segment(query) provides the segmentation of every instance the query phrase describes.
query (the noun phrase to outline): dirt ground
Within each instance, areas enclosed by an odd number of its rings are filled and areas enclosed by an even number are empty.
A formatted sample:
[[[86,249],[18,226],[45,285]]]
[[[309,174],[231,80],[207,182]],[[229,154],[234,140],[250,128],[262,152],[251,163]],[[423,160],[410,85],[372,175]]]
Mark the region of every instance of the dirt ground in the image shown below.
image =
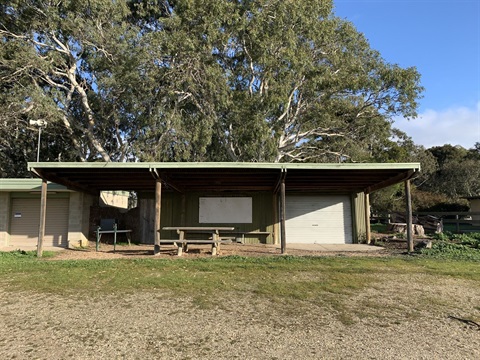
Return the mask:
[[[173,298],[161,291],[139,291],[121,296],[109,295],[101,297],[65,296],[46,294],[12,292],[0,286],[0,359],[283,359],[480,359],[480,330],[476,326],[457,320],[465,317],[465,309],[480,316],[480,293],[478,287],[471,282],[455,279],[439,282],[425,280],[423,274],[398,277],[397,281],[379,281],[375,287],[351,296],[350,307],[366,309],[349,323],[341,321],[341,314],[336,306],[322,307],[314,303],[301,302],[301,307],[290,303],[272,303],[252,293],[233,294],[228,298],[219,298],[216,306],[200,307],[193,298]],[[103,259],[141,257],[152,257],[152,246],[119,246],[113,254],[113,246],[102,244],[100,251],[96,253],[94,243],[88,249],[60,251],[53,259]],[[230,244],[221,247],[221,255],[277,256],[281,253],[276,246]],[[291,255],[374,256],[395,255],[404,251],[399,242],[384,250],[362,253],[324,253],[289,249]],[[209,247],[193,247],[185,258],[209,256]],[[175,248],[164,246],[159,257],[177,259]],[[372,298],[377,300],[373,303],[389,305],[387,312],[377,306],[370,317],[368,308]],[[430,299],[436,299],[432,306],[424,305]],[[458,307],[451,308],[452,301],[458,302]]]
[[[344,249],[340,246],[327,250],[318,249],[314,246],[303,249],[292,244],[287,246],[287,254],[295,256],[394,256],[406,253],[407,245],[406,240],[392,238],[387,234],[374,234],[372,237],[372,243],[370,247],[365,246],[357,251],[354,249]],[[101,259],[132,258],[149,258],[153,256],[153,245],[137,244],[128,245],[124,243],[117,245],[115,251],[111,241],[101,243],[97,253],[95,243],[91,240],[86,248],[60,250],[52,260]],[[218,256],[281,256],[280,245],[256,244],[247,244],[231,243],[229,244],[222,244]],[[211,256],[211,245],[191,245],[189,251],[184,253],[182,257],[177,257],[176,247],[172,245],[162,245],[160,252],[156,257],[163,258],[185,258],[206,257]],[[420,243],[423,239],[416,239],[414,243]]]

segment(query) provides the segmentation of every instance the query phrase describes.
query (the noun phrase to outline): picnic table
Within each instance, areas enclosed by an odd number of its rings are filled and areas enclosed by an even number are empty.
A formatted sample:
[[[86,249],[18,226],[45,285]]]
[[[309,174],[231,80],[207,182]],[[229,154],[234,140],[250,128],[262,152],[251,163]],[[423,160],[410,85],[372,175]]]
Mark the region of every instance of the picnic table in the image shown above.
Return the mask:
[[[131,234],[132,230],[118,230],[117,225],[115,222],[113,225],[113,229],[111,230],[101,230],[101,229],[100,225],[95,232],[96,232],[96,250],[97,252],[100,246],[100,241],[102,234],[114,234],[114,253],[116,250],[116,246],[117,234],[125,234],[129,247],[131,244]]]
[[[219,249],[222,239],[220,236],[220,232],[230,232],[234,230],[234,227],[208,227],[200,226],[202,227],[176,226],[172,227],[163,227],[163,231],[164,230],[176,231],[179,236],[178,240],[160,240],[160,243],[174,243],[177,247],[177,255],[180,256],[182,255],[183,251],[188,251],[188,244],[212,244],[212,256],[216,255],[219,251]],[[187,239],[187,234],[207,234],[212,235],[207,239]]]

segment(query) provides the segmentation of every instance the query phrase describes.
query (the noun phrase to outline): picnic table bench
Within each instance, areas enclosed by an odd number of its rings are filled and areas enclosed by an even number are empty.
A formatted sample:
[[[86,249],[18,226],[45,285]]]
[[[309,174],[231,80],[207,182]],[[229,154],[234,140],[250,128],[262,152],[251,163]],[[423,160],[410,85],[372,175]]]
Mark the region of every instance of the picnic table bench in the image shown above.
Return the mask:
[[[251,236],[260,236],[258,235],[265,236],[270,236],[272,232],[264,231],[225,231],[224,234],[240,235],[239,236],[241,237],[234,236],[233,239],[234,239],[238,242],[243,243],[241,244],[245,243],[245,237],[250,235]],[[226,236],[222,236],[222,239],[230,239],[230,237]],[[237,240],[240,239],[240,241]]]
[[[182,226],[176,227],[163,227],[163,231],[164,230],[176,231],[179,236],[178,240],[160,240],[160,243],[171,243],[173,242],[176,247],[177,245],[177,255],[181,256],[184,251],[187,252],[189,244],[212,244],[212,256],[217,255],[221,243],[226,241],[220,237],[220,232],[228,231],[232,231],[236,228],[232,227],[194,227]],[[211,235],[209,239],[187,239],[185,235],[189,233],[192,234],[209,234]]]

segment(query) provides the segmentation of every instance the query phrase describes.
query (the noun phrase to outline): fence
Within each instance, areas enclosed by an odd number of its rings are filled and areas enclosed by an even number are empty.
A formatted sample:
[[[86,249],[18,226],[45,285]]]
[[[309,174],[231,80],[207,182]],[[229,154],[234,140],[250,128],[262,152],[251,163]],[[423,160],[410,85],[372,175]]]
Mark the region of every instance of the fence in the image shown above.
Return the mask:
[[[457,233],[468,232],[480,232],[480,212],[432,212],[428,213],[424,212],[420,212],[415,214],[420,216],[425,215],[429,215],[437,217],[443,220],[444,230],[453,231]]]
[[[415,212],[413,215],[414,221],[421,218],[428,217],[434,217],[440,219],[442,224],[443,230],[459,233],[472,232],[480,232],[480,212]],[[371,223],[382,223],[403,222],[400,218],[406,215],[399,213],[394,213],[387,216],[371,216]]]

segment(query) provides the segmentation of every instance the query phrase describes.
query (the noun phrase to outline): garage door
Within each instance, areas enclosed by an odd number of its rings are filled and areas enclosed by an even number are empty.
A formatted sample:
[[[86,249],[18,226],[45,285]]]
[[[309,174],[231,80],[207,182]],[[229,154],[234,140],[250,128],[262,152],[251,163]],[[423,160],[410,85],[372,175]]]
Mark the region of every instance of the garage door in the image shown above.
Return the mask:
[[[308,243],[331,244],[341,244],[352,243],[352,232],[351,201],[348,195],[342,196],[333,195],[329,196],[286,196],[286,233],[287,243]]]
[[[25,246],[36,246],[38,237],[40,206],[40,199],[12,199],[12,208],[10,234],[10,245]],[[69,199],[47,199],[46,222],[44,246],[60,246],[67,247],[68,225],[68,219]]]

